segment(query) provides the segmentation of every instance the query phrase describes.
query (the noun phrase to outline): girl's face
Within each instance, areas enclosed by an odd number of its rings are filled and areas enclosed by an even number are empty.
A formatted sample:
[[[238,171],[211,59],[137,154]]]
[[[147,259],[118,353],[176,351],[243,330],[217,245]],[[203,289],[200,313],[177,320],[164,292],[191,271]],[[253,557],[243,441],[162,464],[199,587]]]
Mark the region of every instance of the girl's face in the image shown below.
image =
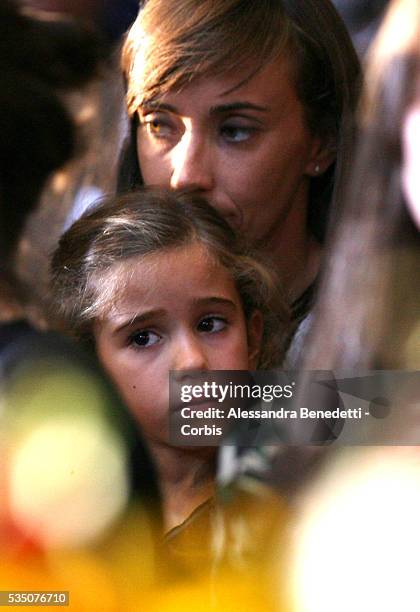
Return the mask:
[[[185,247],[131,260],[127,265],[127,276],[124,288],[108,314],[95,322],[94,334],[98,356],[147,437],[157,442],[166,442],[168,436],[169,370],[245,370],[255,368],[262,330],[261,317],[256,312],[247,325],[239,295],[229,272],[211,259],[200,244]]]

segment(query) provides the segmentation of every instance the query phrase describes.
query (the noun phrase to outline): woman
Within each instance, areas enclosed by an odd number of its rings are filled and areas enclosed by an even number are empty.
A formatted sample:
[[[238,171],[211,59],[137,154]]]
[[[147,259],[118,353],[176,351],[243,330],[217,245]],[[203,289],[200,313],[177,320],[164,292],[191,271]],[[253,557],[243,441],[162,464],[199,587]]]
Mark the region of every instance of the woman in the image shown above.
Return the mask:
[[[252,4],[243,0],[147,0],[125,42],[122,62],[127,84],[127,103],[131,124],[130,136],[121,162],[120,191],[126,191],[141,183],[200,192],[236,229],[245,233],[253,242],[263,246],[285,283],[297,326],[308,313],[319,268],[330,200],[339,197],[341,182],[348,165],[348,149],[351,143],[351,120],[357,97],[359,78],[359,62],[345,28],[329,0],[268,0]],[[296,365],[299,349],[294,347],[290,365]]]

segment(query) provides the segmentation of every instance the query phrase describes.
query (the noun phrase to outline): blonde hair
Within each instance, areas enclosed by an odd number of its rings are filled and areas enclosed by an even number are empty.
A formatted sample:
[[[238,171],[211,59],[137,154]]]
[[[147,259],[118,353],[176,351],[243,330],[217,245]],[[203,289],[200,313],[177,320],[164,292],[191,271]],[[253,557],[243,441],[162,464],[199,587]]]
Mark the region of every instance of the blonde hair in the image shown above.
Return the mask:
[[[61,318],[66,328],[78,336],[92,339],[92,322],[111,306],[119,287],[118,280],[123,272],[114,266],[127,262],[131,259],[186,246],[196,242],[202,244],[212,258],[223,266],[231,275],[240,296],[245,316],[247,321],[255,310],[261,311],[264,323],[264,328],[259,361],[259,368],[273,367],[281,363],[288,339],[289,309],[280,291],[276,276],[219,215],[211,206],[194,194],[145,189],[122,197],[104,199],[101,204],[74,224],[62,237],[52,260],[52,292],[54,308]]]

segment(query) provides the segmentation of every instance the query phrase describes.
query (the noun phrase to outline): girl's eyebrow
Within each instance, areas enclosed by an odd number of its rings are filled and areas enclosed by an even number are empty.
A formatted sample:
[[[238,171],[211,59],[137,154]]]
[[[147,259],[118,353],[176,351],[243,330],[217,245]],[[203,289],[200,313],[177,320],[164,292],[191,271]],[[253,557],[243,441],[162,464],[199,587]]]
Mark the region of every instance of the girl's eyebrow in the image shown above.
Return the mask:
[[[112,335],[116,335],[127,328],[130,327],[141,324],[149,320],[153,317],[160,317],[165,315],[165,310],[161,309],[152,310],[146,311],[140,314],[132,316],[129,318],[124,319],[122,323],[118,325],[112,333]]]
[[[127,328],[142,324],[148,321],[152,318],[157,318],[165,316],[168,313],[163,309],[153,309],[136,315],[126,318],[113,330],[112,335],[117,335]],[[232,309],[236,309],[236,305],[234,301],[223,297],[215,296],[208,296],[210,297],[197,298],[192,300],[193,304],[197,306],[218,306],[223,305]],[[120,316],[119,319],[124,318]]]
[[[236,308],[235,302],[229,299],[217,296],[208,296],[210,297],[197,298],[193,300],[194,304],[200,306],[224,305],[232,308]]]

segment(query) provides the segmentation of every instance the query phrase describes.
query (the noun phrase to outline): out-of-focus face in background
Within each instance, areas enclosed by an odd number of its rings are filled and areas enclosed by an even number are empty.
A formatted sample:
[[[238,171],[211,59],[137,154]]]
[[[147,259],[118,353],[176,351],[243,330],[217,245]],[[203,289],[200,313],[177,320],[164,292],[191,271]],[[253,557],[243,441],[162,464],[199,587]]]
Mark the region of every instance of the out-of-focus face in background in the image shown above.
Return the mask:
[[[402,132],[403,163],[402,174],[402,185],[409,211],[414,221],[420,230],[420,97],[408,110],[403,121]]]

